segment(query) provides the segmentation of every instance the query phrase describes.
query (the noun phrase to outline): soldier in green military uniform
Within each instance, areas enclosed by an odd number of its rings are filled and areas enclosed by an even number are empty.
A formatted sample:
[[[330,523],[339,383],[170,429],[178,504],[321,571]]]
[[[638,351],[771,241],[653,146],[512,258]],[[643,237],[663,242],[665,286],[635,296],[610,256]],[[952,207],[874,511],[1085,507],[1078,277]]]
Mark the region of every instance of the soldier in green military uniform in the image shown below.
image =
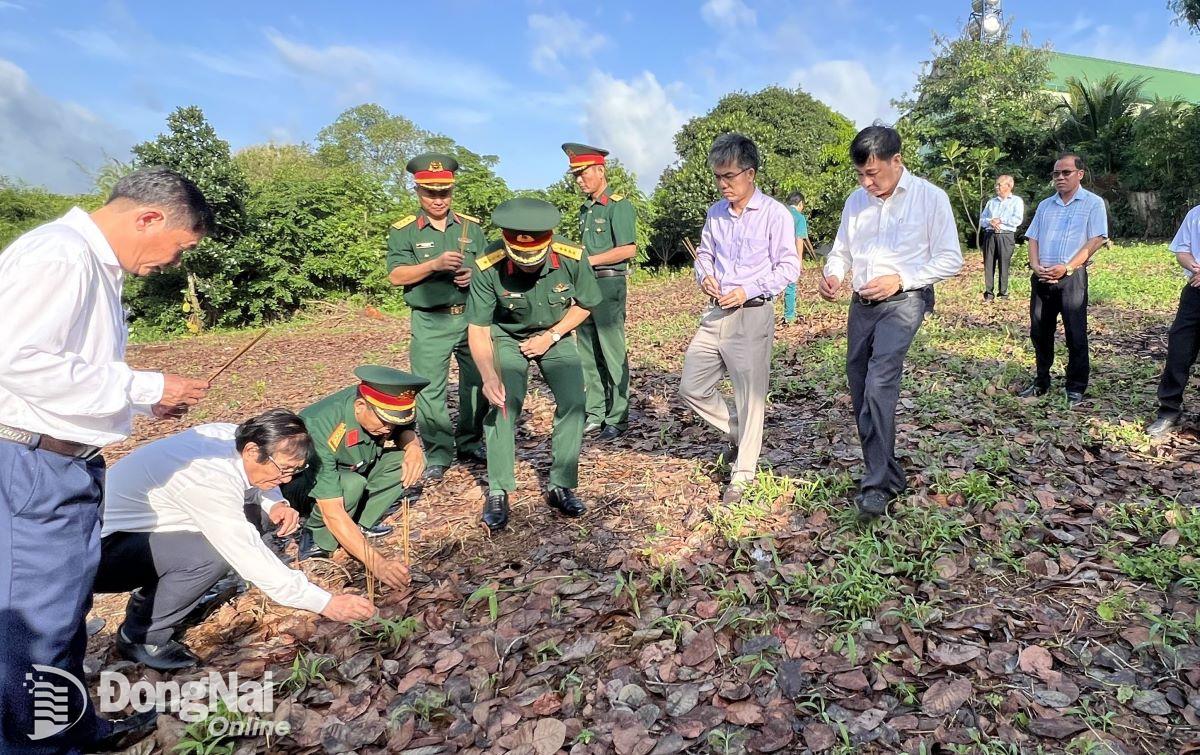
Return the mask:
[[[481,519],[493,532],[505,528],[509,514],[508,493],[515,491],[515,425],[526,395],[530,363],[536,361],[555,398],[552,439],[552,458],[547,497],[548,505],[569,517],[581,516],[587,507],[573,492],[578,483],[578,464],[584,424],[583,378],[575,339],[569,335],[603,299],[591,269],[582,259],[582,249],[553,236],[562,214],[552,205],[542,200],[519,197],[500,204],[493,213],[492,222],[502,229],[502,237],[479,257],[467,307],[468,335],[471,351],[482,374],[484,395],[492,406],[485,421],[489,489]]]
[[[286,499],[307,516],[300,536],[300,559],[326,555],[340,546],[368,566],[379,579],[398,590],[409,582],[407,568],[401,561],[384,558],[366,539],[389,534],[393,528],[377,524],[401,504],[405,488],[418,482],[425,467],[424,453],[414,426],[417,393],[429,383],[426,379],[385,366],[365,365],[353,371],[361,382],[324,398],[299,412],[314,443],[305,471],[280,488]]]
[[[636,223],[634,207],[626,197],[609,192],[605,164],[606,150],[578,143],[566,143],[561,146],[569,159],[569,168],[585,198],[580,210],[581,240],[603,296],[602,302],[579,328],[577,335],[586,389],[586,412],[585,433],[599,432],[599,438],[607,440],[620,436],[627,427],[629,407],[629,371],[625,335],[628,262],[636,256]]]
[[[487,242],[477,219],[451,210],[454,178],[459,165],[452,156],[428,152],[412,159],[405,167],[413,176],[422,210],[395,223],[389,232],[387,259],[391,284],[404,286],[404,299],[411,309],[410,363],[412,371],[431,382],[417,397],[417,420],[427,455],[426,481],[441,480],[456,455],[459,460],[483,461],[482,422],[488,406],[482,397],[479,373],[471,357],[466,338],[465,306],[475,258]],[[451,356],[456,359],[459,369],[457,425],[452,424],[446,400]]]

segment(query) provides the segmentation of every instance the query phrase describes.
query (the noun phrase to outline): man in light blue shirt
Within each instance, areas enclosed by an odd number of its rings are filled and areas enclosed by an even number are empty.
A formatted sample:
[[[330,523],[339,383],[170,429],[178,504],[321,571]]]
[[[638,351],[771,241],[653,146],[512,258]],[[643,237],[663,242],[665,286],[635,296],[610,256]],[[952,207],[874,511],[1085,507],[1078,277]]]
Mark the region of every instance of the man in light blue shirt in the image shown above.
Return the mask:
[[[788,209],[794,220],[796,248],[802,270],[803,261],[805,248],[808,242],[808,225],[807,218],[804,212],[804,195],[797,191],[790,194],[787,199]],[[787,285],[784,292],[784,319],[786,324],[793,324],[796,318],[796,294],[797,282],[792,282]]]
[[[1007,299],[1011,260],[1015,244],[1015,231],[1024,218],[1024,203],[1022,198],[1013,194],[1014,180],[1011,175],[1000,175],[995,183],[996,195],[987,202],[980,217],[980,224],[983,230],[982,244],[984,259],[985,302],[994,300],[994,277],[997,266],[1000,274],[999,295],[1001,299]]]
[[[1087,336],[1087,266],[1092,255],[1107,241],[1108,231],[1106,206],[1103,199],[1080,186],[1085,171],[1083,159],[1073,153],[1065,153],[1056,160],[1052,173],[1056,194],[1041,202],[1025,234],[1029,242],[1029,263],[1033,273],[1031,277],[1031,321],[1030,336],[1035,350],[1036,380],[1018,394],[1022,397],[1040,396],[1049,391],[1050,371],[1054,357],[1054,340],[1058,317],[1062,317],[1068,351],[1068,363],[1066,371],[1066,396],[1072,407],[1082,401],[1087,388],[1090,370]]]
[[[1200,268],[1200,205],[1189,211],[1169,247],[1170,252],[1174,252],[1187,280],[1182,290],[1176,316],[1169,332],[1166,359],[1158,390],[1159,409],[1156,418],[1147,428],[1147,433],[1153,437],[1163,436],[1173,431],[1181,423],[1183,412],[1183,395],[1189,380],[1190,372],[1200,350],[1200,275],[1196,275]]]

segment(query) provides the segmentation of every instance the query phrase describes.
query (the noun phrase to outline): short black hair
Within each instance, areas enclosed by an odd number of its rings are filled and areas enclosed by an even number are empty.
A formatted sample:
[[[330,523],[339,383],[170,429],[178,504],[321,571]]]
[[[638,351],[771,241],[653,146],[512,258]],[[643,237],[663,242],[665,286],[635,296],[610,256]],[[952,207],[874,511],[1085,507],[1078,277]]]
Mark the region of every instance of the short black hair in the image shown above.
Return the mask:
[[[741,170],[758,169],[760,165],[760,158],[758,149],[754,141],[739,133],[731,132],[718,136],[712,143],[707,161],[710,168],[717,168],[721,166],[733,164]]]
[[[215,228],[215,219],[213,210],[196,184],[179,173],[164,167],[148,167],[133,171],[117,181],[106,204],[123,200],[160,207],[168,211],[169,222],[176,225],[186,225],[192,231],[202,236],[212,233]]]
[[[861,130],[852,141],[850,148],[850,153],[853,163],[857,166],[865,165],[873,157],[881,161],[889,160],[900,153],[902,144],[899,133],[894,129],[877,123]]]
[[[1055,161],[1056,162],[1073,157],[1075,168],[1078,170],[1085,170],[1085,162],[1083,157],[1076,153],[1068,151],[1058,155]]]
[[[275,408],[247,420],[238,425],[235,434],[235,446],[240,454],[251,441],[258,447],[258,462],[264,462],[279,451],[285,451],[297,458],[307,458],[312,450],[312,440],[303,421],[297,414],[282,408]]]
[[[788,205],[796,205],[804,202],[805,200],[804,194],[798,191],[794,191],[788,195],[786,201]]]

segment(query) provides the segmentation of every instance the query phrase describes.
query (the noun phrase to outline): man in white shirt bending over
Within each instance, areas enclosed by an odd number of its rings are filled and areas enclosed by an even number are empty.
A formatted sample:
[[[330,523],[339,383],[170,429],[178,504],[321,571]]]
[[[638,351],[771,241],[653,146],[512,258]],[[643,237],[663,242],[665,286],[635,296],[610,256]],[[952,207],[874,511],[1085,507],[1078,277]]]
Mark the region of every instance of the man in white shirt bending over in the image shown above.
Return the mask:
[[[230,567],[278,603],[318,613],[336,621],[366,620],[376,609],[365,597],[347,594],[332,595],[309,581],[303,572],[290,569],[267,547],[243,507],[257,503],[283,535],[298,529],[299,519],[277,488],[304,468],[312,442],[301,419],[287,410],[273,409],[238,425],[218,423],[201,425],[146,445],[116,463],[108,474],[99,569],[95,592],[133,591],[116,642],[122,656],[158,670],[186,669],[198,660],[175,636],[181,623]]]

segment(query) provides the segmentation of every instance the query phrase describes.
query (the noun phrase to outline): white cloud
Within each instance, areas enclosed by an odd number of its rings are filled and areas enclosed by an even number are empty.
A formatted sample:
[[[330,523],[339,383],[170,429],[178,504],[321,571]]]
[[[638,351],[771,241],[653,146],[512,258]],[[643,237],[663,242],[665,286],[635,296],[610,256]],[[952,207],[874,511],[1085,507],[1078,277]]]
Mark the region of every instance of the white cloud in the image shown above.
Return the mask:
[[[878,119],[888,122],[894,120],[895,112],[889,102],[890,96],[873,77],[863,63],[857,60],[836,60],[819,62],[793,72],[789,79],[790,85],[799,87],[848,118],[861,128]]]
[[[705,22],[714,28],[721,30],[739,27],[753,27],[756,23],[756,12],[740,0],[707,0],[701,9],[701,15]]]
[[[133,140],[132,136],[77,105],[52,99],[34,87],[25,71],[11,62],[0,59],[0,133],[6,136],[0,140],[0,174],[17,178],[32,185],[43,186],[55,192],[75,193],[89,190],[93,184],[88,172],[100,166],[108,156],[124,159]]]
[[[252,60],[240,60],[230,56],[215,54],[193,49],[185,51],[185,55],[193,61],[217,73],[236,77],[261,80],[268,78],[262,69],[261,56],[257,56]]]
[[[74,44],[87,54],[97,57],[115,60],[126,60],[130,57],[128,49],[117,41],[107,32],[97,29],[57,29],[56,34]]]
[[[0,10],[16,10],[21,11],[25,10],[25,6],[10,0],[0,0]]]
[[[337,90],[339,99],[343,104],[354,103],[379,96],[380,92],[400,92],[472,103],[500,99],[509,88],[506,81],[491,71],[459,59],[440,55],[436,76],[421,74],[430,69],[428,60],[432,59],[416,49],[374,48],[345,45],[332,45],[319,48],[290,39],[274,29],[267,29],[265,35],[285,65],[294,73],[307,81],[333,85]]]
[[[648,191],[654,187],[662,170],[676,160],[673,142],[674,135],[687,118],[686,114],[672,102],[669,93],[649,71],[629,80],[617,79],[606,73],[594,72],[589,81],[589,98],[585,107],[584,129],[590,141],[604,146],[627,167],[637,174],[639,186]]]
[[[531,14],[527,21],[532,47],[530,63],[535,70],[548,75],[566,72],[564,60],[576,66],[581,60],[587,60],[609,42],[605,36],[591,29],[581,20],[560,12],[552,15],[540,14]]]

